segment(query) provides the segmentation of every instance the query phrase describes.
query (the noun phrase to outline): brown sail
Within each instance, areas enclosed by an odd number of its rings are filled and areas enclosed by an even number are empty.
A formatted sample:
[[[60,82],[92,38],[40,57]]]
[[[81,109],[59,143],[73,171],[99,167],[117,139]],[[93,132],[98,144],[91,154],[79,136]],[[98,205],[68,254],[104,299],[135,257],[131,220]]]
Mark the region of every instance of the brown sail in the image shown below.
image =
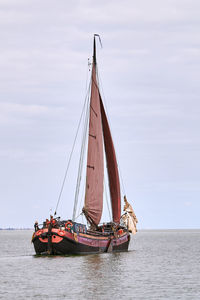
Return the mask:
[[[98,225],[100,221],[102,213],[103,205],[103,182],[104,172],[103,149],[102,121],[101,118],[100,97],[99,92],[96,76],[96,66],[95,43],[95,38],[94,40],[94,53],[93,58],[92,79],[91,88],[90,111],[89,130],[88,151],[87,162],[86,183],[85,204],[83,210],[85,214],[87,219],[92,223]]]
[[[107,118],[103,104],[102,100],[100,100],[101,106],[101,111],[103,130],[104,141],[106,157],[108,173],[110,194],[112,206],[112,211],[113,221],[117,223],[120,223],[121,211],[121,204],[120,185],[119,176],[117,163],[115,151],[113,142]]]

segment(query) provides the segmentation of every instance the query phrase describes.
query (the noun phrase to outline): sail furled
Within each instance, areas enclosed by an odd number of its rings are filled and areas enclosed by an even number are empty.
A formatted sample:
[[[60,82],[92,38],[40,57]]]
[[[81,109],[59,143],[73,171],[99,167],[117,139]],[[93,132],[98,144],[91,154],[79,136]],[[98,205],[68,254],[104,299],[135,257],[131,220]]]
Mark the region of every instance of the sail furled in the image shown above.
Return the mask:
[[[113,142],[109,125],[105,111],[100,95],[99,94],[100,100],[101,110],[102,122],[103,130],[104,142],[106,157],[108,174],[109,182],[110,195],[111,197],[112,211],[113,221],[117,223],[120,223],[121,211],[121,201],[120,186],[119,175],[116,157],[114,146]]]
[[[103,145],[102,124],[101,115],[100,98],[98,86],[96,76],[96,68],[95,53],[94,58],[92,72],[91,92],[90,107],[89,131],[88,144],[87,166],[86,177],[86,183],[85,202],[83,210],[88,220],[98,226],[102,215],[103,203],[103,182],[104,172],[103,149]]]
[[[132,207],[128,201],[127,200],[125,195],[124,198],[124,209],[125,213],[122,215],[122,219],[124,223],[124,224],[132,234],[136,234],[137,230],[137,225],[138,221],[134,211]]]

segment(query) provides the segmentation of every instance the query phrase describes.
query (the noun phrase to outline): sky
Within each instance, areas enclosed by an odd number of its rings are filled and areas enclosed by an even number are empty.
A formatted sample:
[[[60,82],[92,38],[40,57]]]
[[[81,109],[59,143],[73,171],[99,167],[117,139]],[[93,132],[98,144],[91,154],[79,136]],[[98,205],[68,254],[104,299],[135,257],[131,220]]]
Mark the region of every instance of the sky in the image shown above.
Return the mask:
[[[36,219],[41,223],[55,209],[78,124],[85,97],[87,84],[90,74],[88,62],[92,55],[92,41],[94,32],[100,34],[103,48],[97,43],[97,59],[103,97],[108,113],[120,168],[125,192],[128,200],[134,208],[139,221],[138,229],[200,228],[200,139],[199,135],[200,121],[200,2],[196,0],[150,0],[98,1],[86,0],[82,1],[28,0],[0,0],[0,197],[0,227],[32,227]],[[74,198],[80,142],[78,143],[68,173],[58,212],[64,218],[71,218]]]

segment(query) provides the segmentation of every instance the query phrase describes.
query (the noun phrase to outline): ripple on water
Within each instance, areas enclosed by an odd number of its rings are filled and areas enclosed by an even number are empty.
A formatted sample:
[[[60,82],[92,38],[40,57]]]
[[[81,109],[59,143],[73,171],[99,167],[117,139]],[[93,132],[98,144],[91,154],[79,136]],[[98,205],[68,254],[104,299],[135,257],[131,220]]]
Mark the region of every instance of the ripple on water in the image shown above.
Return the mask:
[[[103,299],[167,299],[200,299],[199,266],[200,231],[196,230],[153,231],[149,230],[147,231],[141,231],[132,239],[129,252],[80,256],[58,256],[54,257],[36,256],[35,257],[33,247],[30,242],[32,234],[32,231],[0,231],[1,242],[0,247],[0,299]]]

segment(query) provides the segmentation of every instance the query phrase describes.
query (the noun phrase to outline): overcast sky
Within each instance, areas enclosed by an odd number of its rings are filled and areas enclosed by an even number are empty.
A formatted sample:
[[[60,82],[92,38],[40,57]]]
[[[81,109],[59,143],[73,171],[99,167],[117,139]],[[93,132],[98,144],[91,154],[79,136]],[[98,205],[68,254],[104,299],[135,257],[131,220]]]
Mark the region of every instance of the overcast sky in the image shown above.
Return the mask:
[[[0,0],[0,206],[1,210],[0,227],[31,227],[36,219],[40,222],[49,216],[50,210],[55,208],[85,97],[87,78],[89,78],[88,61],[92,54],[92,39],[94,33],[100,33],[103,45],[103,50],[97,44],[97,57],[104,98],[108,111],[127,198],[133,206],[139,221],[138,228],[200,228],[200,139],[199,135],[200,119],[200,2],[196,0],[144,0],[102,1],[8,0]],[[71,218],[77,169],[77,165],[79,149],[76,149],[58,212],[63,218]]]

